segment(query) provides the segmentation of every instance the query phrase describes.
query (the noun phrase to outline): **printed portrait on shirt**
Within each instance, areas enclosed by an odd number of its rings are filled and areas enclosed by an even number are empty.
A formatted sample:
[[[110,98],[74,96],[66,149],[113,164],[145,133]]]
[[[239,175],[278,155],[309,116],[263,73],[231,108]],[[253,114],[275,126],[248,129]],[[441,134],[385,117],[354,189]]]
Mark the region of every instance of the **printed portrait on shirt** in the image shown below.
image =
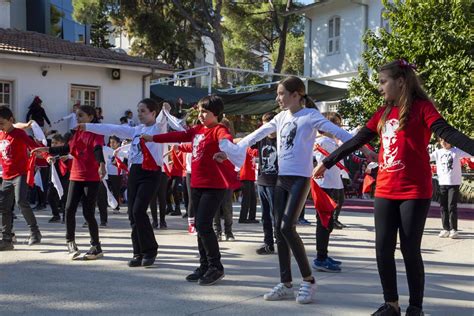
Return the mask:
[[[295,140],[298,126],[297,127],[296,121],[291,121],[293,122],[288,122],[284,124],[280,131],[279,158],[283,160],[294,158],[294,154],[292,150],[295,144]]]
[[[0,154],[2,159],[6,161],[10,160],[11,158],[11,148],[10,144],[11,144],[9,140],[1,140],[0,143]]]
[[[261,172],[265,174],[277,174],[278,172],[276,163],[277,159],[277,150],[275,146],[269,145],[264,145],[262,148],[261,153],[261,157],[262,163],[261,168]]]
[[[397,129],[399,126],[399,121],[396,119],[391,119],[386,121],[384,126],[382,130],[382,143],[384,152],[383,155],[383,161],[380,167],[382,171],[383,170],[387,172],[395,172],[401,170],[405,168],[405,164],[400,160],[396,159],[399,151],[398,142]]]
[[[453,166],[454,160],[452,155],[450,154],[452,153],[443,153],[440,158],[442,173],[448,173],[453,170]]]
[[[129,157],[131,158],[131,160],[137,161],[141,160],[136,157],[139,157],[143,155],[140,144],[140,135],[135,135],[131,143],[131,153],[134,154],[133,157]]]
[[[203,155],[204,141],[205,135],[203,134],[196,134],[193,139],[193,143],[192,160],[195,161],[199,160],[201,159]]]

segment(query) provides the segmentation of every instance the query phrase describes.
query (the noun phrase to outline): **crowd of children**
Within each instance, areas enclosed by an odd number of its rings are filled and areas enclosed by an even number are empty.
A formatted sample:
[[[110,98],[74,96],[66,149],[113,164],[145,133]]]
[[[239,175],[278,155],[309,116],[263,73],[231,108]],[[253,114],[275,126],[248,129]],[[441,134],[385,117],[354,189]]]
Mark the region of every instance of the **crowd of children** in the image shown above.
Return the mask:
[[[341,272],[342,262],[329,257],[328,248],[332,229],[345,227],[338,219],[344,199],[343,175],[346,169],[341,160],[359,147],[369,161],[358,158],[360,162],[379,161],[375,197],[376,256],[385,302],[373,315],[400,315],[394,255],[398,232],[406,267],[410,296],[407,315],[422,315],[424,272],[420,249],[423,230],[431,199],[431,172],[429,160],[436,161],[440,184],[443,228],[439,237],[458,237],[456,207],[461,179],[459,159],[473,155],[473,140],[459,132],[445,122],[421,87],[411,65],[403,61],[395,61],[382,67],[379,73],[379,89],[386,103],[354,137],[341,128],[342,118],[336,113],[320,113],[311,99],[306,95],[303,80],[290,76],[278,84],[276,101],[282,111],[265,113],[262,118],[262,126],[242,139],[234,139],[231,123],[223,118],[224,104],[218,96],[206,96],[197,103],[198,121],[191,127],[170,113],[171,107],[167,102],[160,104],[151,99],[142,99],[137,106],[138,124],[133,119],[133,111],[127,111],[118,124],[104,124],[102,109],[76,103],[71,114],[52,124],[67,120],[72,131],[67,135],[53,134],[47,143],[39,144],[45,139],[31,138],[21,129],[31,127],[32,123],[15,125],[12,112],[6,107],[0,107],[0,159],[3,171],[0,195],[0,208],[2,216],[2,237],[0,251],[14,250],[13,205],[15,200],[30,229],[29,245],[40,244],[42,236],[28,198],[28,185],[35,185],[34,174],[45,159],[42,184],[52,211],[51,223],[66,222],[66,245],[71,259],[75,260],[81,257],[75,239],[76,213],[80,202],[91,240],[91,247],[82,258],[94,261],[104,255],[99,237],[99,228],[108,226],[108,206],[117,214],[126,200],[131,230],[132,251],[128,267],[151,266],[155,261],[160,249],[153,229],[167,229],[166,214],[187,217],[189,234],[196,234],[200,264],[185,279],[203,285],[213,285],[225,276],[218,242],[235,240],[232,228],[232,203],[234,190],[241,188],[243,194],[239,219],[240,224],[256,223],[257,191],[262,211],[263,244],[255,250],[259,255],[278,253],[280,280],[263,298],[268,301],[295,298],[292,282],[291,255],[296,259],[302,279],[295,301],[304,304],[312,302],[317,294],[313,271]],[[316,220],[316,258],[309,264],[305,247],[296,229],[313,181],[335,202],[335,212],[325,219],[318,209]],[[29,112],[42,128],[49,121],[37,98]],[[426,149],[432,132],[439,137],[442,148],[428,155]],[[379,134],[381,140],[379,158],[367,147],[361,147]],[[100,225],[95,218],[96,205],[99,211]],[[146,212],[150,207],[152,222]],[[186,209],[183,216],[181,211],[182,203]]]

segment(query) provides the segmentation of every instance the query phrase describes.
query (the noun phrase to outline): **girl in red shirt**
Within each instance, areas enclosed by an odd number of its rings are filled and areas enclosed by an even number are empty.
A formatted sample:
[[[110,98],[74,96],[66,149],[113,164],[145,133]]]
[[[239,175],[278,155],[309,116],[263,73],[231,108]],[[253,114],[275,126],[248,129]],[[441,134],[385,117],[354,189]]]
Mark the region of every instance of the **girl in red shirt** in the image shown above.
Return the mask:
[[[81,130],[77,130],[74,134],[68,145],[55,147],[41,147],[34,150],[37,151],[46,151],[53,155],[63,156],[69,153],[73,156],[65,213],[66,221],[66,238],[69,254],[72,260],[78,259],[80,253],[75,242],[75,216],[79,202],[82,201],[83,213],[84,217],[87,222],[91,239],[91,248],[83,257],[87,260],[94,260],[103,257],[103,253],[100,245],[98,225],[94,215],[98,190],[101,179],[105,176],[106,172],[102,148],[104,144],[104,140],[103,136]],[[78,123],[92,123],[97,121],[95,107],[84,105],[79,107],[76,113]]]
[[[224,107],[222,100],[216,96],[207,96],[198,102],[199,119],[203,125],[197,125],[184,132],[174,132],[158,135],[142,135],[143,140],[162,143],[169,142],[193,142],[191,185],[191,197],[196,219],[196,226],[198,245],[200,256],[200,266],[185,279],[190,282],[197,282],[201,285],[212,285],[224,277],[224,270],[221,259],[217,238],[212,227],[212,221],[223,199],[226,189],[230,187],[227,176],[229,168],[234,166],[227,161],[222,162],[214,159],[214,155],[219,152],[219,140],[226,139],[232,141],[232,137],[226,127],[219,123]]]
[[[432,191],[431,172],[427,148],[432,132],[470,154],[474,154],[474,141],[449,125],[441,116],[423,89],[414,71],[415,67],[403,60],[397,60],[382,66],[379,71],[379,91],[384,98],[385,103],[358,133],[355,137],[342,145],[313,170],[314,177],[321,177],[325,170],[330,168],[338,161],[379,135],[381,142],[379,157],[379,171],[377,176],[374,207],[375,211],[376,255],[378,268],[383,290],[385,302],[373,315],[400,315],[396,278],[396,268],[394,256],[398,231],[400,236],[400,246],[404,259],[410,295],[409,306],[406,311],[406,315],[423,315],[422,307],[424,288],[424,269],[420,248],[425,223],[431,201]]]

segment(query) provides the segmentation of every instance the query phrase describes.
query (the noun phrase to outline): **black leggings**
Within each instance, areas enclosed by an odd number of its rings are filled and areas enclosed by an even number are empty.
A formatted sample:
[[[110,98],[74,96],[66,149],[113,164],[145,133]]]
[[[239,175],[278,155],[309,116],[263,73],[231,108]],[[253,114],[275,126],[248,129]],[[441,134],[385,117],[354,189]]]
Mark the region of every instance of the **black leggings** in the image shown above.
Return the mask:
[[[187,214],[189,218],[193,218],[195,217],[195,213],[193,207],[191,189],[191,185],[190,187],[191,179],[191,173],[186,173],[186,188],[188,196],[188,203],[187,210]]]
[[[95,207],[98,191],[100,181],[79,181],[71,180],[69,183],[68,194],[66,204],[66,238],[67,242],[74,241],[75,239],[75,231],[76,221],[75,216],[79,202],[82,202],[83,215],[88,224],[88,227],[91,239],[91,245],[95,246],[99,245],[99,232],[97,222],[94,215],[95,211]]]
[[[131,236],[134,256],[153,256],[157,254],[158,246],[149,218],[147,214],[147,210],[156,187],[161,171],[149,171],[142,169],[141,164],[133,164],[130,169],[127,192],[128,198],[128,214],[132,231]]]
[[[173,199],[173,201],[175,205],[175,210],[179,210],[180,206],[181,198],[181,193],[179,187],[182,186],[182,177],[178,176],[171,176],[168,181],[167,186],[167,190],[166,201],[169,208],[172,209],[172,205],[171,196]]]
[[[282,283],[292,282],[291,269],[291,259],[290,248],[298,264],[301,273],[304,278],[311,276],[312,274],[306,254],[303,242],[296,231],[296,223],[302,210],[310,189],[310,178],[298,176],[278,176],[278,178],[274,193],[275,223],[275,236],[277,245],[280,268],[280,275]]]
[[[375,198],[374,206],[375,210],[376,252],[377,263],[385,301],[390,302],[398,301],[398,297],[396,273],[396,267],[394,255],[397,241],[397,232],[399,232],[400,238],[400,247],[404,260],[408,282],[410,297],[408,304],[422,308],[424,292],[424,267],[420,249],[422,237],[427,216],[430,206],[430,199],[398,200],[392,200],[381,198]]]

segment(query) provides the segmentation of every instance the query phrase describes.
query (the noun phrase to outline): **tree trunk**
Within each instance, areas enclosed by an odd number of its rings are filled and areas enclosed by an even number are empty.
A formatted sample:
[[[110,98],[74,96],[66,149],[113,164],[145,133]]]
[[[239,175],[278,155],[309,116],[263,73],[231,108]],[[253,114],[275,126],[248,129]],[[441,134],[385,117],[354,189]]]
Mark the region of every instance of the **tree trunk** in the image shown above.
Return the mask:
[[[273,71],[275,73],[281,73],[282,68],[285,56],[288,29],[289,25],[289,16],[285,16],[283,20],[283,24],[280,30],[279,31],[279,46],[277,58]],[[288,12],[289,11],[292,4],[292,0],[288,0],[287,3],[286,10],[284,11]],[[273,76],[272,81],[276,81],[281,80],[281,76]]]
[[[215,52],[215,58],[217,66],[222,67],[226,67],[225,56],[222,37],[222,33],[220,29],[215,30],[211,39],[213,43]],[[225,88],[228,86],[227,79],[227,71],[222,69],[217,69],[217,83],[220,88]]]

